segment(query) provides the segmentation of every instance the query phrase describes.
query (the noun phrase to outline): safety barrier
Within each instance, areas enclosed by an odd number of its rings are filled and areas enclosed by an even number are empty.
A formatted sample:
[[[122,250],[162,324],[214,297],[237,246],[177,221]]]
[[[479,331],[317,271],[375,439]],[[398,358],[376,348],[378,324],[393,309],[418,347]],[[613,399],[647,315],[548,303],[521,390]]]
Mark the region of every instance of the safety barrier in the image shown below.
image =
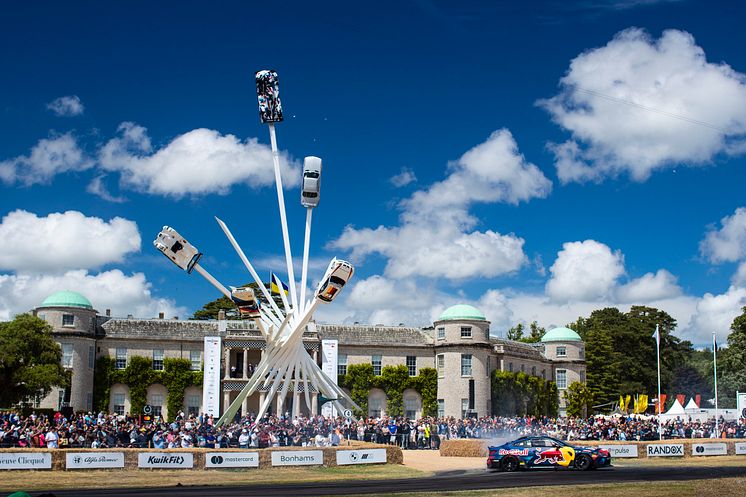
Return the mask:
[[[681,457],[695,457],[721,455],[746,455],[746,439],[672,439],[670,440],[642,442],[634,441],[592,441],[574,440],[569,443],[579,446],[601,446],[610,451],[613,458]],[[488,457],[488,446],[503,443],[494,440],[472,439],[459,439],[455,440],[442,440],[440,447],[440,455],[446,457]]]
[[[264,469],[272,467],[307,466],[333,466],[375,464],[403,464],[403,456],[399,447],[357,442],[349,446],[329,447],[290,447],[259,449],[163,449],[0,449],[0,470],[74,470],[107,469],[202,469],[206,470],[243,468],[252,469]]]

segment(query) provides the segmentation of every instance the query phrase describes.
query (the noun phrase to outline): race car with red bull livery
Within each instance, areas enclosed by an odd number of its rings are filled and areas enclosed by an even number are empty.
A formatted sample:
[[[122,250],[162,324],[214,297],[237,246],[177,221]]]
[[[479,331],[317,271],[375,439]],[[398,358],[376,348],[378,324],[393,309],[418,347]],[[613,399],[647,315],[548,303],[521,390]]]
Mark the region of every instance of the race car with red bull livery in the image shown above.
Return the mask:
[[[499,446],[490,446],[487,462],[487,468],[505,471],[517,471],[520,467],[531,468],[571,468],[581,470],[588,470],[611,466],[611,457],[608,451],[602,448],[574,446],[560,440],[547,436],[525,436]]]

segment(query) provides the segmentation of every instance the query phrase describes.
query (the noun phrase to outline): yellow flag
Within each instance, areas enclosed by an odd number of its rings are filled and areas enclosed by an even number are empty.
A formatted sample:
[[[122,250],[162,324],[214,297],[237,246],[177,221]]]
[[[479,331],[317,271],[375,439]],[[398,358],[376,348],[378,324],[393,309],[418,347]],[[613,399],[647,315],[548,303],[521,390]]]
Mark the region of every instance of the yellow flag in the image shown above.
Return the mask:
[[[622,395],[620,395],[619,402],[619,407],[620,411],[624,411],[625,410],[624,403],[624,399]]]
[[[626,395],[625,404],[625,406],[624,409],[626,413],[628,411],[628,407],[631,400],[631,396],[630,395]]]

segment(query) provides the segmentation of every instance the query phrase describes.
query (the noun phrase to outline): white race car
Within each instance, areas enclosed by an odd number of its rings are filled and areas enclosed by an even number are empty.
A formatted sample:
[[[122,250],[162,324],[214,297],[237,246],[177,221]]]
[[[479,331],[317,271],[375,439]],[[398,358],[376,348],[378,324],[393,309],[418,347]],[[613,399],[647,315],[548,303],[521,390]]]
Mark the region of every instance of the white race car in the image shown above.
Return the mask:
[[[155,239],[153,243],[156,248],[178,266],[189,273],[191,273],[193,269],[203,254],[201,253],[175,230],[168,226],[164,226],[162,230]]]
[[[348,262],[334,258],[330,263],[324,277],[318,287],[316,293],[316,298],[323,302],[327,303],[332,302],[340,290],[342,289],[352,276],[354,272],[353,266]]]
[[[239,310],[242,317],[251,318],[256,318],[260,317],[259,304],[255,296],[255,293],[253,289],[249,287],[243,287],[239,288],[231,287],[231,300],[235,303]]]
[[[304,207],[308,207],[312,208],[317,206],[319,202],[320,184],[320,176],[322,165],[322,161],[319,157],[309,156],[304,159],[303,175],[301,197],[301,203]]]

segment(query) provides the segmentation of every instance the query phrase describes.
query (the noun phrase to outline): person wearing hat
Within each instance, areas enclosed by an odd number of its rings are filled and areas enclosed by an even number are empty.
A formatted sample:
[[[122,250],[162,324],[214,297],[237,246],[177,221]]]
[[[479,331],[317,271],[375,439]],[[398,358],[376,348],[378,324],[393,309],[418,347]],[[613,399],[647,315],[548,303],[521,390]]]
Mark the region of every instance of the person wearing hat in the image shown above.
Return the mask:
[[[238,440],[239,444],[239,448],[247,449],[251,438],[246,429],[242,429],[242,430]]]

